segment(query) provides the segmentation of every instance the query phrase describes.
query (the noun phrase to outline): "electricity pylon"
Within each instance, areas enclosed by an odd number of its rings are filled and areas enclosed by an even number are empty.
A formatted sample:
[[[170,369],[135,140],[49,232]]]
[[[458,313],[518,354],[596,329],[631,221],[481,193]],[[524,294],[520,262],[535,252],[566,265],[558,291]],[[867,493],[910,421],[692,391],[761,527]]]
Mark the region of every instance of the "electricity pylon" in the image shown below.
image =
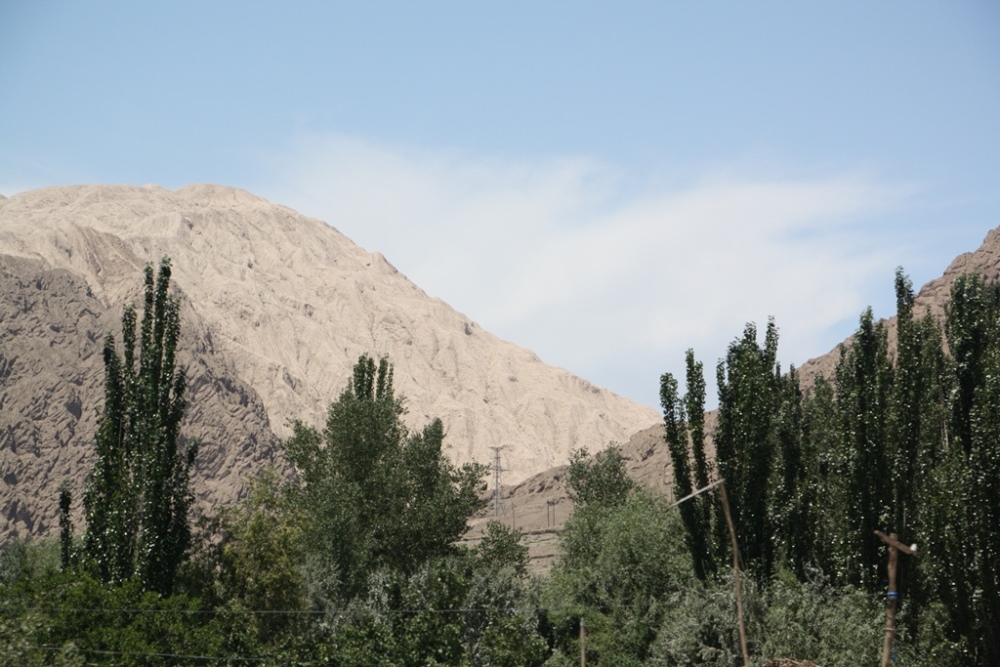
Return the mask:
[[[492,465],[493,479],[493,498],[494,516],[499,517],[502,513],[505,514],[505,510],[502,497],[502,473],[506,470],[501,466],[500,453],[506,447],[500,446],[491,447],[494,454],[494,460]]]

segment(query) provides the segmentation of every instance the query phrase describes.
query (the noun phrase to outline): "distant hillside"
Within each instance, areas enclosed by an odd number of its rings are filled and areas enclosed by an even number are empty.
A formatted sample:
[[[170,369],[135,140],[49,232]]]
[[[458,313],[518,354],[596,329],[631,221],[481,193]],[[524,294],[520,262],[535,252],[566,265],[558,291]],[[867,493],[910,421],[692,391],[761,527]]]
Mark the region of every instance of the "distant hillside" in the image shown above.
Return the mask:
[[[252,470],[275,458],[279,439],[287,434],[291,418],[322,425],[327,406],[343,388],[359,354],[387,355],[395,365],[396,387],[407,397],[408,422],[415,427],[437,416],[445,422],[450,456],[457,462],[491,460],[491,447],[504,446],[505,480],[515,482],[567,460],[570,450],[584,446],[596,451],[658,421],[657,413],[539,360],[534,354],[490,334],[439,299],[429,297],[377,253],[367,253],[329,225],[236,189],[198,184],[173,191],[155,187],[107,186],[58,187],[23,193],[0,201],[0,479],[0,534],[46,534],[55,528],[57,488],[66,479],[78,499],[91,464],[94,429],[103,394],[102,340],[108,331],[118,332],[122,305],[138,298],[143,266],[169,255],[174,267],[173,285],[182,296],[182,360],[191,370],[190,408],[183,432],[202,441],[195,488],[201,502],[208,507],[236,498]]]

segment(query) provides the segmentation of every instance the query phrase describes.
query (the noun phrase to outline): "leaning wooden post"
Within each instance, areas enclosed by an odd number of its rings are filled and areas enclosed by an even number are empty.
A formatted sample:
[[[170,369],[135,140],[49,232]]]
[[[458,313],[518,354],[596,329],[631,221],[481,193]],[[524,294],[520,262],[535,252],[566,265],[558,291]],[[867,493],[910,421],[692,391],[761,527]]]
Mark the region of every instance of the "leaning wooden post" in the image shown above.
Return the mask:
[[[894,639],[895,631],[895,616],[898,594],[896,587],[896,574],[898,558],[898,552],[902,552],[917,558],[916,545],[909,547],[899,541],[895,533],[887,535],[875,529],[874,533],[889,546],[887,610],[887,614],[882,661],[882,667],[889,667]]]
[[[732,544],[735,587],[738,615],[738,624],[744,667],[749,667],[750,662],[745,630],[739,564],[740,558],[738,544],[725,486],[725,480],[721,478],[707,486],[697,490],[674,503],[677,506],[702,494],[717,486],[720,486],[724,512],[727,522]]]
[[[743,655],[744,667],[750,667],[750,662],[744,620],[739,564],[740,555],[734,525],[732,518],[724,480],[720,478],[720,488],[724,512],[731,538],[733,555],[733,564],[735,579],[735,587],[738,616],[738,623],[742,655]]]

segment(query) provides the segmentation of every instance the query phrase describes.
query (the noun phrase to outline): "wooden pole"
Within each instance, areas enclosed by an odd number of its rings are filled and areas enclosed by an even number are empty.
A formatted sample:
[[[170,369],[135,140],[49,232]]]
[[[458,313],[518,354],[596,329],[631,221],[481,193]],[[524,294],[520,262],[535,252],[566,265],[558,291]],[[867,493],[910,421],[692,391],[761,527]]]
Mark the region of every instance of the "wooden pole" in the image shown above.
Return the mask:
[[[898,593],[896,589],[896,575],[898,556],[898,550],[890,545],[889,550],[888,573],[888,594],[882,662],[882,667],[889,667],[891,657],[895,631],[894,622]],[[895,533],[890,536],[896,538]]]
[[[744,667],[750,667],[750,661],[745,630],[739,564],[740,555],[726,490],[724,480],[720,480],[720,487],[723,507],[731,538],[733,555],[733,564],[735,580],[735,588],[741,649],[744,663]]]
[[[674,503],[675,506],[694,498],[718,486],[720,487],[724,511],[731,539],[733,555],[733,564],[735,583],[735,588],[738,616],[738,626],[744,667],[749,667],[750,661],[745,630],[739,562],[740,558],[739,549],[725,485],[725,479],[720,479],[702,488],[697,490]]]
[[[579,636],[580,648],[580,667],[586,667],[586,654],[585,643],[586,639],[585,622],[584,618],[581,615],[580,622]]]
[[[895,618],[898,596],[896,585],[896,576],[898,560],[898,555],[900,551],[917,558],[917,554],[914,549],[899,542],[895,533],[885,535],[876,529],[875,534],[889,546],[888,577],[887,612],[882,661],[882,667],[889,667],[895,635]]]

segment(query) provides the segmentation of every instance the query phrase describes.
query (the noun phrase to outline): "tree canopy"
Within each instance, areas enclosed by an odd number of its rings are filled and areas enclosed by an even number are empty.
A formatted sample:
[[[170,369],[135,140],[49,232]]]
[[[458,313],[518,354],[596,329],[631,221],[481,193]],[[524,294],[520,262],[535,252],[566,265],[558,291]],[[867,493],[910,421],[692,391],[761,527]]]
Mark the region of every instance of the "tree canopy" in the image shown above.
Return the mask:
[[[680,506],[630,480],[617,446],[595,454],[573,451],[566,480],[575,509],[559,537],[559,554],[548,575],[540,574],[524,543],[539,536],[491,521],[475,547],[459,541],[470,517],[484,506],[483,465],[453,466],[443,453],[444,429],[439,419],[410,431],[388,360],[361,356],[321,430],[296,422],[286,450],[293,471],[266,470],[251,482],[249,495],[225,509],[196,537],[181,523],[192,450],[174,435],[183,406],[184,372],[174,370],[178,302],[168,294],[169,264],[164,262],[157,280],[148,267],[142,325],[132,308],[123,315],[123,353],[110,335],[105,346],[107,396],[97,441],[99,458],[85,497],[88,524],[81,549],[69,528],[69,494],[61,495],[61,540],[0,544],[0,656],[24,665],[277,664],[570,667],[584,649],[587,665],[733,665],[739,653],[728,536],[713,492]],[[718,366],[720,401],[717,427],[706,434],[703,367],[688,350],[685,389],[667,373],[660,378],[665,434],[679,496],[725,475],[748,577],[743,582],[747,633],[754,665],[785,657],[836,667],[875,662],[883,642],[886,551],[872,534],[875,528],[919,545],[919,559],[901,559],[896,664],[991,667],[1000,661],[997,628],[1000,622],[1000,288],[973,274],[956,280],[944,322],[916,313],[912,287],[901,271],[896,273],[897,332],[865,310],[830,377],[803,383],[794,367],[784,374],[777,360],[778,328],[770,321],[761,342],[752,324],[729,346]]]
[[[169,293],[171,273],[170,260],[162,259],[156,279],[151,265],[145,266],[145,295],[137,351],[135,307],[127,304],[122,317],[123,352],[119,355],[113,334],[109,333],[104,343],[105,401],[96,439],[97,458],[89,479],[84,500],[87,523],[85,552],[104,581],[121,583],[136,575],[145,589],[169,596],[178,569],[190,544],[189,510],[193,499],[189,489],[189,476],[197,449],[196,444],[181,440],[180,425],[186,406],[187,377],[184,369],[176,367],[176,349],[180,335],[179,298]]]
[[[330,407],[325,427],[322,431],[295,421],[293,435],[286,444],[288,458],[296,468],[299,481],[289,490],[305,514],[305,538],[308,550],[321,562],[329,585],[325,594],[348,600],[364,591],[370,574],[384,568],[410,573],[428,559],[454,552],[454,541],[465,532],[469,516],[482,507],[484,466],[469,463],[457,468],[443,454],[444,427],[437,418],[418,432],[410,432],[403,423],[404,401],[393,392],[393,368],[384,357],[378,362],[364,354],[355,365],[351,382]]]
[[[769,322],[762,347],[751,323],[718,364],[719,403],[718,424],[714,434],[718,472],[732,490],[733,515],[742,554],[760,586],[768,587],[776,571],[787,568],[804,584],[815,580],[876,594],[886,588],[886,548],[872,535],[876,529],[927,546],[920,559],[901,559],[898,587],[903,603],[903,626],[916,643],[934,637],[930,650],[942,664],[964,655],[967,664],[992,665],[1000,661],[1000,544],[1000,340],[1000,287],[974,274],[956,278],[943,322],[916,312],[912,284],[900,269],[895,278],[897,308],[895,342],[886,323],[866,308],[851,339],[843,345],[832,377],[818,377],[804,391],[794,368],[783,375],[777,361],[777,327]],[[693,486],[691,463],[697,464],[698,421],[686,413],[674,379],[665,374],[661,381],[666,441],[674,461],[675,489],[681,494]],[[714,548],[707,550],[699,543],[706,524],[690,511],[682,515],[698,575],[711,569],[699,565],[708,553],[716,558],[728,548],[716,517]],[[697,396],[698,381],[689,379],[689,393]]]

